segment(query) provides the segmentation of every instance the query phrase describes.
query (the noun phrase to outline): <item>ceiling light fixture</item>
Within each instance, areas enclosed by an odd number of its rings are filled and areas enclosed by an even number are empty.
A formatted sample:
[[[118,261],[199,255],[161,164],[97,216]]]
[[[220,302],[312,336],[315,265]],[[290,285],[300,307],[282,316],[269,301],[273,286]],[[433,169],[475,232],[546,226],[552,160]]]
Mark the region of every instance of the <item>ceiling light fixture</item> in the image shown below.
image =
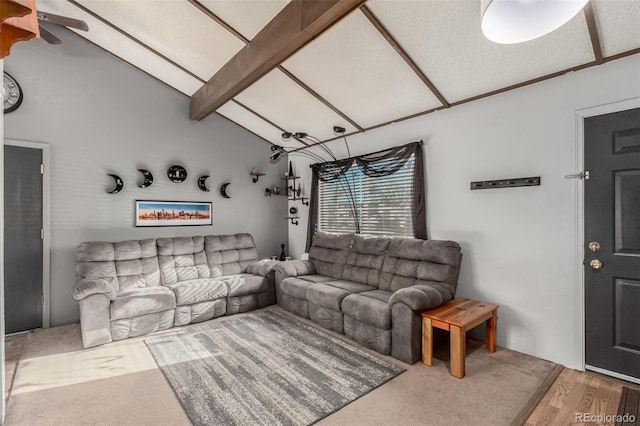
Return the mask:
[[[589,1],[587,0],[481,0],[482,31],[487,39],[500,44],[513,44],[532,40],[547,34],[561,27],[579,13]]]
[[[275,163],[278,162],[281,157],[285,152],[284,148],[282,146],[278,145],[272,145],[271,148],[271,153],[269,157],[270,161]]]
[[[312,146],[307,146],[299,150],[288,152],[281,145],[271,145],[270,162],[277,163],[283,154],[303,156],[319,163],[335,162],[340,163],[333,151],[326,145],[326,141],[320,139],[305,132],[285,132],[281,134],[283,141],[287,141],[293,138],[312,142]],[[338,164],[335,168],[335,173],[339,174],[339,182],[349,203],[349,207],[354,220],[354,225],[357,233],[360,234],[360,223],[359,214],[356,203],[355,190],[355,183],[347,177],[344,172],[340,172],[342,165]],[[351,158],[349,146],[345,133],[346,129],[340,126],[333,126],[333,131],[335,135],[341,135],[344,140],[347,153],[347,158]],[[352,179],[355,179],[354,175],[350,175]]]

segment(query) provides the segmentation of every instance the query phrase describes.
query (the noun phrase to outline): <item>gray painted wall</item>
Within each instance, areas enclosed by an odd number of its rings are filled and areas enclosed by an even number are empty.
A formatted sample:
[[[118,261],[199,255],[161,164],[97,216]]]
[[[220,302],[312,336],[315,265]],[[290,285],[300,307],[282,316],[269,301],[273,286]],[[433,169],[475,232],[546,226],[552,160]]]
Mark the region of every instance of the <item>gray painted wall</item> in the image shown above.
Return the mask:
[[[70,296],[75,281],[74,258],[77,245],[82,241],[111,240],[249,232],[253,234],[260,255],[264,257],[280,253],[280,244],[287,242],[286,201],[281,198],[264,197],[264,187],[277,185],[286,168],[286,160],[272,166],[268,160],[269,144],[223,117],[213,114],[200,122],[188,120],[188,98],[66,30],[52,28],[64,44],[52,47],[41,40],[18,43],[4,63],[5,69],[19,81],[26,95],[22,107],[5,117],[5,138],[49,143],[51,147],[51,320],[52,326],[76,322],[79,318],[77,304]],[[213,201],[213,226],[196,227],[134,228],[133,221],[136,200]],[[188,179],[179,185],[166,178],[166,169],[175,162],[184,165],[188,172]],[[116,173],[125,180],[125,190],[112,196],[104,191],[114,186],[105,173]],[[148,189],[137,188],[137,182],[142,180],[137,168],[152,170],[155,181]],[[211,175],[207,182],[212,192],[205,193],[197,189],[197,177],[203,174]],[[257,184],[252,183],[249,172],[255,166],[268,173]],[[223,199],[217,190],[222,182],[230,182],[231,199]]]
[[[497,345],[579,369],[583,368],[582,266],[583,248],[579,245],[582,181],[564,179],[565,175],[580,172],[582,163],[578,111],[640,97],[640,55],[635,55],[539,83],[349,137],[350,153],[358,155],[418,140],[424,140],[428,234],[432,239],[450,239],[460,243],[464,254],[457,295],[500,304]],[[530,176],[542,176],[542,186],[469,191],[470,181]],[[303,215],[298,226],[290,226],[290,243],[294,257],[305,250],[307,217]],[[309,188],[312,179],[304,158],[292,154],[294,168],[301,177],[303,188]],[[344,143],[339,140],[328,144],[339,158],[346,157]]]

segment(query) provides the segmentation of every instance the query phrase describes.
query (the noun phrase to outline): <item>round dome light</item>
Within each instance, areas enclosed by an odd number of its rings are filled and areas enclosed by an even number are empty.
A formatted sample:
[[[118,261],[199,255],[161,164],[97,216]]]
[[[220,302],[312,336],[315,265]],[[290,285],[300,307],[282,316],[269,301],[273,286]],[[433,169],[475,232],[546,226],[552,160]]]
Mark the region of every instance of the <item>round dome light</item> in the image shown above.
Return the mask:
[[[566,23],[579,13],[589,1],[587,0],[481,0],[482,31],[486,38],[494,42],[502,44],[513,44],[532,40],[554,31]]]

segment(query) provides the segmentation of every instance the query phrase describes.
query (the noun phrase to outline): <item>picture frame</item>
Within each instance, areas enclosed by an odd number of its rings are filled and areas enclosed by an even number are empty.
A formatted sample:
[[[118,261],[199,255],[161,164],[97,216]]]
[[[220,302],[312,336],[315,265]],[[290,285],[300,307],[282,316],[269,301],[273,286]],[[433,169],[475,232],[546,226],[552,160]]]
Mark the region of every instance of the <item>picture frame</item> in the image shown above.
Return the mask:
[[[135,215],[134,219],[135,227],[155,227],[178,226],[203,226],[212,225],[213,214],[212,209],[212,202],[172,201],[135,200]]]

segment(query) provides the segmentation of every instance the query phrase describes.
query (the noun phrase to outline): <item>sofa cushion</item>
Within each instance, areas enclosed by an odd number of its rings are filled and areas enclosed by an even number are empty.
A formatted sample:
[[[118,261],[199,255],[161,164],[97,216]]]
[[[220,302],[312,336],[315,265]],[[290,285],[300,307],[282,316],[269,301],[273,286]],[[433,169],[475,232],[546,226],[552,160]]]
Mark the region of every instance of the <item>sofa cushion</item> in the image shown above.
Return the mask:
[[[383,296],[380,294],[371,294],[375,297],[368,297],[367,293],[351,294],[343,300],[341,306],[343,313],[355,319],[380,329],[391,330],[391,311],[388,305],[387,301],[379,300],[377,297]]]
[[[184,237],[162,238],[157,238],[158,254],[162,256],[175,256],[184,255],[202,252],[204,249],[204,237],[200,236],[196,236],[192,237]]]
[[[227,285],[228,297],[237,297],[255,294],[265,292],[268,290],[269,284],[267,278],[258,275],[243,274],[220,277],[219,279]]]
[[[204,247],[209,268],[213,277],[247,273],[247,267],[259,259],[253,238],[249,233],[239,233],[241,234],[216,236],[212,235],[204,237]]]
[[[381,301],[385,303],[388,303],[393,294],[392,292],[381,290],[372,290],[374,291],[369,291],[361,293],[359,293],[361,296],[368,297]]]
[[[294,277],[290,277],[283,280],[280,285],[280,291],[286,295],[299,299],[306,300],[306,295],[308,288],[315,283]]]
[[[176,300],[174,294],[170,289],[160,286],[140,288],[124,292],[119,293],[116,299],[111,303],[110,310],[111,320],[127,318],[164,311],[175,308],[176,304]]]
[[[204,237],[200,236],[194,237],[159,238],[157,241],[158,247],[158,259],[164,285],[174,284],[179,282],[193,280],[201,278],[208,278],[211,276],[204,250]]]
[[[380,275],[386,251],[390,243],[390,238],[364,236],[360,235],[354,235],[352,247],[348,255],[343,272],[343,279],[378,287]]]
[[[453,296],[456,287],[461,256],[460,247],[457,243],[450,241],[421,240],[410,238],[399,238],[393,240],[390,245],[382,267],[379,284],[380,289],[394,292],[400,289],[420,284],[429,285],[435,283],[442,283],[449,288],[449,293]]]
[[[166,286],[172,290],[175,295],[177,306],[188,305],[205,301],[213,300],[225,297],[228,292],[226,284],[221,280],[213,278],[198,279],[183,281]]]
[[[154,239],[138,240],[116,242],[84,242],[79,245],[76,255],[76,273],[77,279],[90,278],[100,278],[109,283],[116,292],[133,290],[133,289],[160,285],[160,277],[155,238]]]
[[[309,252],[309,259],[314,265],[318,274],[331,277],[342,280],[344,267],[352,244],[354,235],[352,234],[334,235],[321,232],[316,232],[313,238],[313,244]]]
[[[341,304],[344,298],[351,294],[349,291],[336,287],[320,283],[318,283],[310,286],[307,291],[306,296],[308,301],[313,304],[331,309],[331,310],[341,312]]]
[[[322,283],[335,280],[335,278],[321,275],[313,274],[315,275],[309,275],[299,276],[298,278],[303,279],[301,280],[309,281],[315,283]]]
[[[369,291],[376,290],[376,288],[371,286],[351,281],[345,280],[334,280],[323,283],[325,284],[345,290],[351,293],[359,293]]]

